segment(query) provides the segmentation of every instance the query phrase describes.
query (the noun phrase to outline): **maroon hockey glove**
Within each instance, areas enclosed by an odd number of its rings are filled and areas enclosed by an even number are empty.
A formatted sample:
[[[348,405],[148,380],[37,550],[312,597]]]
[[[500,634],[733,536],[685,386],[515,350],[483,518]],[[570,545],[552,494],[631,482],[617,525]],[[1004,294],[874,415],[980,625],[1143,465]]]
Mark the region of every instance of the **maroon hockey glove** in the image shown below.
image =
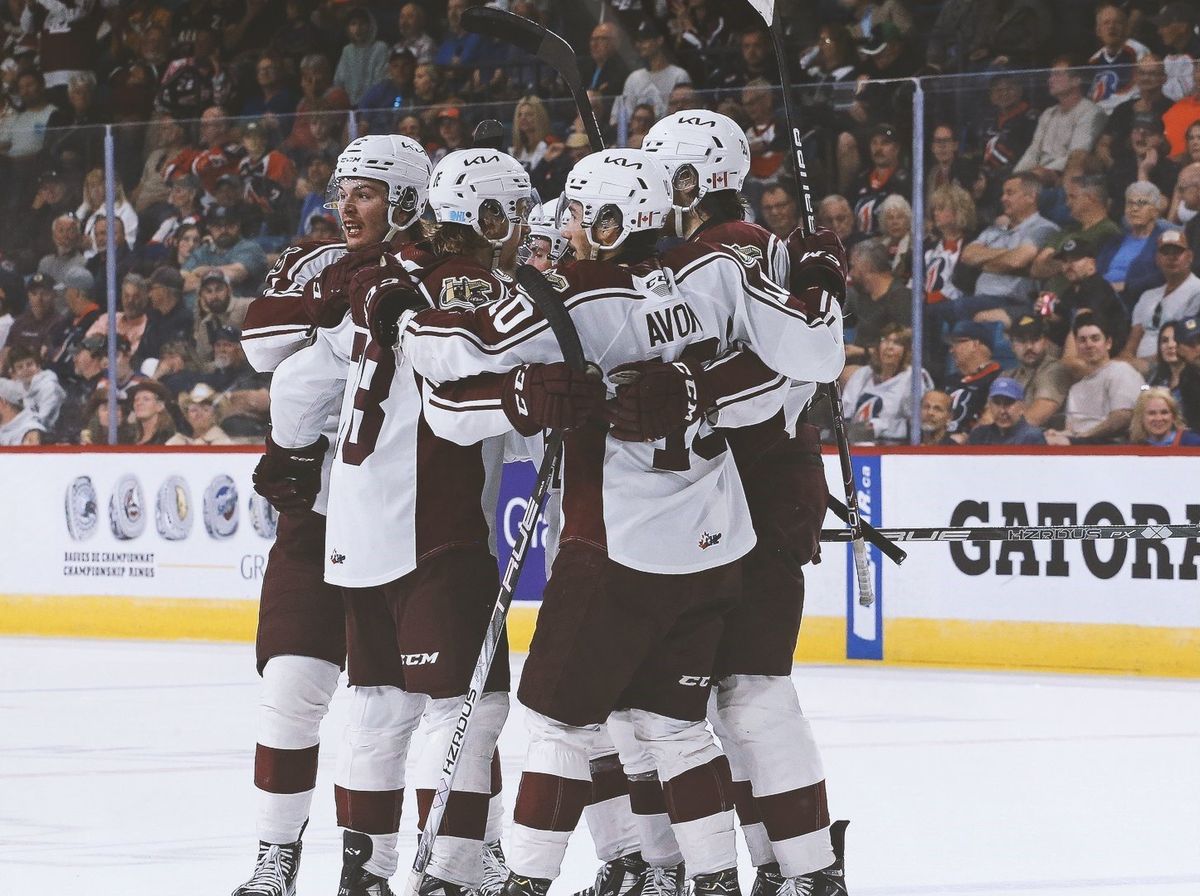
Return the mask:
[[[351,294],[357,297],[361,295],[368,328],[376,343],[385,347],[395,347],[399,341],[399,318],[404,311],[428,309],[429,305],[418,289],[420,279],[393,259],[385,264],[363,269],[356,273],[351,284]]]
[[[616,397],[606,404],[605,418],[612,426],[611,434],[619,440],[635,442],[653,441],[696,421],[708,409],[709,401],[702,383],[694,368],[682,362],[642,361],[619,366],[608,374],[616,386]]]
[[[257,465],[252,476],[254,490],[266,499],[279,512],[311,511],[321,487],[321,472],[324,455],[329,444],[327,438],[322,435],[311,445],[291,449],[280,447],[268,436],[266,440],[266,452]]]
[[[790,234],[785,242],[790,262],[790,281],[787,288],[796,296],[806,298],[808,292],[815,289],[827,291],[840,303],[845,300],[848,265],[844,247],[834,231],[819,227],[813,234],[804,237],[798,228]]]
[[[523,436],[529,436],[546,429],[569,430],[583,425],[597,410],[605,398],[605,387],[599,379],[573,369],[563,361],[547,364],[528,364],[514,369],[505,377],[502,395],[503,410],[516,431]]]
[[[342,321],[349,306],[351,279],[361,269],[379,265],[381,259],[390,254],[385,243],[375,243],[353,252],[349,252],[337,261],[325,267],[318,276],[309,281],[304,288],[301,301],[310,320],[316,327],[333,327]]]

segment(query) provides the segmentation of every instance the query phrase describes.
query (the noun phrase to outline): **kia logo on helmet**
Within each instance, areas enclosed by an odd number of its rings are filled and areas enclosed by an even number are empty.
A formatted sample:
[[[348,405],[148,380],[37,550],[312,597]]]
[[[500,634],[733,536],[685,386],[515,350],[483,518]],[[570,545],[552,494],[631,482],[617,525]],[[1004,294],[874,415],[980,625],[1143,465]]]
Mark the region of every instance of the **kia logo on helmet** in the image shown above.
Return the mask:
[[[478,164],[483,164],[499,161],[499,154],[494,154],[489,156],[483,155],[466,160],[463,161],[464,166],[470,166]]]
[[[623,157],[608,157],[603,160],[608,164],[618,165],[622,167],[640,169],[644,166],[641,162],[629,160]]]
[[[706,120],[698,116],[687,118],[678,119],[680,124],[684,124],[699,125],[711,127],[715,127],[716,122],[713,120]]]

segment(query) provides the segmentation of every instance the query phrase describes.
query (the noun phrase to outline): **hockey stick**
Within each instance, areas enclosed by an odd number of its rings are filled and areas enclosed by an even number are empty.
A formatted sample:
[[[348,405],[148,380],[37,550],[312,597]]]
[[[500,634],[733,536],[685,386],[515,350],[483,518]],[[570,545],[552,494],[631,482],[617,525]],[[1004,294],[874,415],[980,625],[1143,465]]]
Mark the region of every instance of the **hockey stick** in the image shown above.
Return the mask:
[[[1137,525],[1085,525],[936,528],[889,528],[878,530],[880,535],[891,540],[911,542],[919,541],[948,542],[971,541],[1081,541],[1104,540],[1160,540],[1178,538],[1191,539],[1200,538],[1200,524],[1155,524]],[[821,542],[848,542],[852,536],[848,530],[835,529],[821,531]]]
[[[432,850],[443,818],[462,749],[476,704],[482,695],[505,624],[506,619],[546,495],[557,474],[564,437],[563,432],[555,430],[548,436],[533,491],[520,524],[518,535],[502,577],[500,587],[482,644],[449,745],[425,824],[419,838],[406,891],[409,896],[416,896],[432,854]],[[578,371],[588,371],[577,331],[566,309],[539,272],[528,266],[521,266],[517,272],[517,280],[541,311],[557,340],[565,362]]]
[[[786,62],[787,54],[781,38],[783,25],[775,11],[776,0],[749,0],[750,4],[763,20],[772,39],[783,95],[785,119],[793,156],[798,199],[801,210],[801,226],[805,234],[811,234],[816,230],[811,188],[809,183],[800,130],[796,125],[792,105],[792,88]],[[846,501],[847,517],[859,589],[859,604],[870,607],[874,602],[872,583],[848,440],[844,422],[842,404],[835,383],[824,383],[821,387],[830,405],[833,429],[838,451]]]
[[[504,10],[488,6],[479,6],[464,10],[461,20],[463,27],[469,31],[509,43],[542,61],[556,70],[567,86],[577,107],[593,151],[604,150],[603,140],[579,72],[575,51],[563,38],[539,24]]]
[[[902,564],[907,557],[907,552],[892,542],[877,529],[860,519],[864,538],[897,565]],[[846,505],[830,494],[828,501],[828,509],[845,522],[849,521],[849,512]],[[847,540],[852,537],[849,530],[845,530],[847,535]],[[831,540],[825,538],[823,531],[822,540]]]

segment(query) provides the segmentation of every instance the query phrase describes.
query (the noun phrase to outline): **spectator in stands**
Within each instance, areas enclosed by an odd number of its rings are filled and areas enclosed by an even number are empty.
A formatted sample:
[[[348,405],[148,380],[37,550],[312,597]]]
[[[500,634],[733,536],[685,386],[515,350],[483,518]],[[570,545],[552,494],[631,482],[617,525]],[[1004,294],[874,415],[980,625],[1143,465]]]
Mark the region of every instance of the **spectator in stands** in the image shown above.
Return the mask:
[[[52,237],[54,221],[61,216],[73,212],[76,204],[69,190],[68,181],[62,173],[55,169],[47,169],[38,177],[35,194],[30,205],[19,213],[20,227],[12,229],[17,232],[8,235],[14,248],[19,250],[22,256],[32,262],[55,251],[56,247]],[[29,246],[29,255],[23,250]]]
[[[286,244],[293,230],[297,209],[294,192],[298,176],[294,162],[281,151],[268,148],[268,126],[261,122],[251,122],[245,129],[243,140],[246,152],[239,165],[239,175],[243,180],[245,202],[257,210],[261,224],[257,232],[245,231],[264,247],[273,251],[280,249]]]
[[[778,74],[775,67],[771,39],[768,33],[759,26],[753,26],[742,31],[737,41],[738,56],[709,79],[710,86],[727,90],[738,89],[753,81],[761,79],[773,85],[778,85]]]
[[[308,54],[315,52],[323,45],[326,37],[316,25],[312,16],[310,0],[284,0],[284,20],[271,35],[267,46],[269,51],[285,59],[287,69],[291,70],[296,62]]]
[[[38,261],[37,271],[57,281],[62,281],[70,270],[84,269],[86,262],[83,247],[82,231],[79,219],[70,213],[64,213],[53,221],[51,232],[54,249],[53,254],[47,254]]]
[[[1001,201],[1007,221],[989,227],[963,249],[959,264],[981,268],[972,296],[963,297],[955,305],[960,320],[970,319],[999,321],[1006,326],[1029,309],[1035,286],[1030,269],[1039,251],[1059,229],[1037,212],[1038,180],[1031,172],[1022,172],[1004,181]]]
[[[426,107],[434,105],[442,101],[445,96],[442,73],[437,65],[431,63],[418,65],[414,73],[414,105],[418,107]]]
[[[316,150],[317,142],[312,133],[312,123],[326,115],[348,109],[351,105],[349,97],[343,88],[332,83],[332,68],[328,59],[323,54],[315,53],[304,57],[300,64],[301,97],[296,108],[296,117],[290,133],[284,143],[284,149],[290,153],[304,153]]]
[[[542,162],[549,146],[560,142],[551,130],[549,116],[542,101],[538,97],[530,95],[522,98],[517,102],[514,113],[512,128],[513,144],[508,152],[530,172]]]
[[[0,379],[0,446],[38,445],[42,444],[46,430],[36,415],[24,406],[24,391],[21,385],[10,379]]]
[[[419,3],[410,2],[404,4],[400,9],[398,20],[399,39],[392,49],[406,49],[411,53],[418,64],[432,63],[437,50],[437,44],[427,30],[427,16],[425,10]]]
[[[1141,374],[1148,374],[1155,365],[1159,351],[1159,333],[1163,323],[1193,316],[1200,313],[1200,280],[1191,270],[1194,258],[1183,233],[1174,229],[1161,232],[1157,242],[1156,263],[1165,280],[1164,285],[1144,291],[1132,310],[1132,324],[1127,341],[1119,355],[1120,359],[1132,364]]]
[[[461,19],[463,13],[470,5],[468,0],[447,0],[447,31],[435,54],[433,62],[440,68],[448,73],[449,80],[458,88],[470,81],[474,68],[485,61],[490,48],[487,41],[480,35],[468,31],[462,26]]]
[[[1046,443],[1054,445],[1111,443],[1126,438],[1132,416],[1132,410],[1145,381],[1131,365],[1111,358],[1113,338],[1102,319],[1090,314],[1077,316],[1073,329],[1076,352],[1087,372],[1069,390],[1066,407],[1066,426],[1064,430],[1047,430]]]
[[[366,90],[383,78],[390,49],[385,43],[377,39],[377,25],[373,14],[366,7],[354,7],[348,15],[345,24],[348,41],[341,53],[333,78],[333,83],[343,88],[352,104],[357,105]],[[462,0],[451,0],[452,4]]]
[[[393,48],[389,56],[386,71],[387,77],[369,88],[364,94],[358,106],[364,113],[360,118],[360,130],[364,133],[381,134],[390,132],[398,113],[413,106],[413,81],[416,65],[413,55],[410,50]]]
[[[853,343],[846,346],[847,362],[864,364],[870,349],[877,345],[885,327],[890,324],[911,328],[912,320],[912,293],[902,282],[897,280],[891,266],[891,258],[887,248],[881,240],[871,239],[856,244],[850,252],[850,278],[852,286],[849,297],[849,307],[858,318]]]
[[[1068,176],[1065,183],[1066,206],[1076,227],[1063,230],[1052,236],[1039,251],[1031,267],[1031,274],[1044,282],[1044,290],[1059,295],[1067,288],[1068,283],[1064,275],[1064,263],[1057,253],[1068,239],[1080,240],[1098,248],[1121,238],[1121,228],[1108,216],[1109,196],[1106,179],[1098,175]]]
[[[795,198],[791,191],[784,185],[776,184],[767,188],[761,196],[760,207],[764,226],[780,239],[786,239],[791,232],[795,230],[799,223],[798,211]]]
[[[1187,428],[1179,404],[1169,390],[1159,387],[1152,387],[1141,391],[1134,406],[1130,428],[1130,443],[1160,447],[1200,447],[1200,434]]]
[[[127,273],[122,280],[121,286],[120,309],[116,317],[116,327],[118,335],[130,343],[132,355],[137,353],[149,320],[147,313],[149,306],[149,289],[147,281],[142,275],[135,273]],[[98,335],[106,337],[108,329],[108,316],[106,312],[101,314],[87,332],[88,336]]]
[[[1073,345],[1068,336],[1078,316],[1085,313],[1096,315],[1104,321],[1109,332],[1114,335],[1114,344],[1124,345],[1129,330],[1128,313],[1113,288],[1098,271],[1097,248],[1083,239],[1071,239],[1064,243],[1058,254],[1067,286],[1058,296],[1044,294],[1039,297],[1037,311],[1043,318],[1048,333],[1054,342],[1065,347],[1064,362],[1076,377],[1085,372],[1072,351]]]
[[[128,341],[119,336],[116,341],[116,362],[115,369],[118,398],[127,399],[131,393],[131,389],[139,383],[149,380],[150,378],[133,369],[131,346]],[[104,387],[108,386],[107,377],[104,381]]]
[[[282,59],[270,53],[264,53],[255,64],[255,77],[256,87],[248,93],[242,104],[241,115],[265,119],[280,132],[285,133],[290,129],[290,121],[278,121],[295,113],[299,98],[287,81]]]
[[[648,103],[654,106],[657,119],[666,114],[667,100],[672,90],[681,83],[691,83],[691,79],[686,70],[670,62],[664,46],[664,37],[651,20],[645,18],[638,26],[633,36],[634,45],[644,64],[643,68],[636,69],[627,76],[620,98],[613,108],[611,123],[616,124],[621,106],[629,113],[639,104]]]
[[[859,62],[853,38],[844,26],[834,23],[824,23],[819,31],[817,43],[801,60],[808,82],[805,91],[805,102],[815,114],[823,127],[835,131],[849,126],[849,112],[853,105],[858,88]],[[761,31],[756,31],[760,41],[764,35]]]
[[[4,346],[0,351],[0,369],[5,369],[11,358],[10,353],[20,348],[26,348],[45,358],[54,339],[58,318],[55,303],[57,281],[48,275],[38,272],[31,277],[26,288],[27,308],[14,321]]]
[[[1133,86],[1132,73],[1134,64],[1148,52],[1145,46],[1130,39],[1129,19],[1125,10],[1118,2],[1101,2],[1095,9],[1095,32],[1102,45],[1089,59],[1087,65],[1095,71],[1091,81],[1090,98],[1107,113],[1129,99]]]
[[[914,375],[911,328],[888,323],[880,331],[880,338],[870,352],[867,365],[859,368],[848,377],[842,389],[842,400],[851,440],[857,442],[907,443],[912,412],[912,379]],[[922,395],[933,388],[933,382],[928,373],[921,369]]]
[[[751,154],[748,181],[760,187],[775,178],[787,154],[789,144],[783,122],[776,117],[773,92],[769,83],[764,80],[757,80],[746,83],[741,92],[741,102],[749,121],[745,131]]]
[[[169,181],[191,174],[191,163],[199,152],[187,142],[185,131],[180,123],[164,112],[153,117],[147,133],[146,144],[149,151],[145,158],[140,179],[131,192],[130,198],[139,217],[149,209],[160,203],[168,202]],[[152,236],[156,227],[139,226],[139,232],[146,240]]]
[[[648,132],[657,120],[657,116],[653,104],[647,102],[638,104],[633,110],[630,116],[627,136],[625,146],[629,148],[640,149]]]
[[[140,445],[163,445],[176,433],[176,426],[167,405],[173,400],[163,385],[153,380],[148,380],[136,384],[129,390],[128,397],[131,407],[131,416],[132,430],[128,436],[128,443]]]
[[[54,341],[47,356],[49,366],[63,379],[71,376],[73,359],[76,349],[84,339],[87,332],[100,314],[100,308],[93,299],[96,288],[92,275],[84,269],[73,269],[67,273],[62,282],[66,311],[59,320],[54,332]]]
[[[56,374],[50,370],[43,369],[40,353],[26,346],[18,346],[9,357],[13,379],[24,388],[24,407],[36,416],[47,432],[53,431],[58,419],[65,396],[65,392]]]
[[[107,341],[98,335],[84,339],[76,348],[69,377],[59,377],[65,389],[65,395],[62,403],[54,441],[64,443],[78,443],[80,432],[92,412],[86,408],[105,376],[107,367]]]
[[[878,215],[880,223],[880,238],[888,249],[892,262],[893,270],[899,280],[907,280],[911,275],[912,266],[911,249],[912,208],[905,198],[896,194],[890,194],[878,207]]]
[[[1180,168],[1179,164],[1169,158],[1164,138],[1161,118],[1150,113],[1139,113],[1133,117],[1132,127],[1128,141],[1123,144],[1115,144],[1113,148],[1113,159],[1109,174],[1110,192],[1115,196],[1122,196],[1124,187],[1136,181],[1153,183],[1164,196],[1170,196],[1174,190]],[[1124,213],[1124,202],[1116,202],[1111,211],[1114,217],[1121,218]]]
[[[194,331],[194,341],[199,357],[208,357],[212,356],[212,337],[221,328],[240,329],[252,299],[248,297],[233,298],[230,284],[223,272],[218,269],[209,272],[202,279],[197,301],[197,313]]]
[[[1185,363],[1179,374],[1179,397],[1184,416],[1190,429],[1200,430],[1200,315],[1177,321],[1175,327],[1176,349],[1178,356]]]
[[[110,442],[108,428],[109,419],[108,392],[106,387],[100,386],[92,394],[81,412],[82,429],[78,431],[78,438],[72,440],[84,445],[128,444],[131,440],[129,436],[132,429],[126,421],[129,413],[129,402],[118,399],[117,406],[118,425],[116,442]]]
[[[1200,165],[1193,163],[1185,166],[1180,172],[1166,217],[1170,223],[1183,226],[1190,243],[1193,237],[1193,229],[1189,224],[1200,212]],[[1193,244],[1193,252],[1197,247]]]
[[[221,270],[235,290],[247,295],[255,293],[267,271],[266,255],[258,244],[242,236],[240,219],[236,209],[223,206],[214,206],[208,210],[205,220],[209,235],[181,266],[184,277],[184,291],[197,292],[204,276],[214,270]]]
[[[947,123],[934,125],[930,142],[929,154],[932,161],[926,172],[926,195],[930,194],[940,186],[955,184],[970,191],[978,175],[978,166],[974,161],[960,156],[958,152],[958,142],[953,126]]]
[[[185,223],[179,228],[175,235],[173,246],[169,247],[168,259],[164,260],[164,264],[179,271],[182,266],[200,244],[203,238],[203,231],[200,223]]]
[[[1166,77],[1163,93],[1171,100],[1177,101],[1192,92],[1194,85],[1193,72],[1195,60],[1200,59],[1200,39],[1195,32],[1196,12],[1191,3],[1173,2],[1165,5],[1153,20],[1166,53],[1163,59]]]
[[[1193,60],[1193,90],[1175,102],[1162,116],[1166,137],[1170,147],[1171,157],[1178,157],[1187,151],[1186,134],[1190,126],[1200,119],[1200,57]]]
[[[1156,360],[1154,367],[1147,376],[1147,381],[1150,386],[1160,386],[1168,389],[1178,400],[1180,396],[1180,379],[1186,365],[1178,352],[1178,345],[1176,339],[1177,321],[1170,321],[1162,324],[1159,331]]]
[[[1096,145],[1096,154],[1108,165],[1112,164],[1115,147],[1123,146],[1127,144],[1134,126],[1134,118],[1140,116],[1149,116],[1159,121],[1158,132],[1162,133],[1161,118],[1172,103],[1164,94],[1165,76],[1162,60],[1153,53],[1148,53],[1137,63],[1133,78],[1135,86],[1130,99],[1116,107],[1112,112]],[[1161,155],[1166,156],[1165,145]]]
[[[1019,363],[1015,369],[1004,371],[1003,376],[1016,382],[1023,388],[1024,414],[1029,423],[1039,427],[1061,427],[1061,414],[1072,380],[1069,370],[1051,353],[1052,342],[1047,338],[1043,317],[1025,314],[1009,329],[1012,345]]]
[[[974,445],[1045,445],[1046,441],[1041,429],[1026,420],[1024,394],[1021,385],[1014,380],[1006,377],[997,377],[988,390],[987,409],[991,422],[978,424],[970,432],[967,443]]]
[[[262,439],[267,433],[269,421],[269,393],[270,375],[257,373],[247,361],[240,344],[241,332],[237,328],[227,327],[216,330],[212,336],[213,360],[211,373],[206,374],[203,381],[222,394],[216,403],[222,418],[222,426],[232,439]]]
[[[309,159],[302,178],[298,179],[295,191],[296,198],[300,201],[300,211],[297,219],[299,226],[295,236],[304,236],[310,232],[310,225],[314,216],[323,216],[327,214],[324,206],[326,189],[336,162],[336,157],[323,153],[314,153]]]
[[[456,105],[448,105],[438,109],[434,116],[437,138],[431,145],[429,155],[435,166],[447,153],[456,150],[470,147],[470,135],[467,127],[462,118],[462,109]]]
[[[169,182],[165,201],[150,206],[141,213],[138,220],[150,230],[148,242],[160,251],[173,242],[178,230],[183,224],[199,222],[201,213],[199,180],[194,174],[184,173],[172,178]]]
[[[864,237],[856,233],[854,213],[848,201],[842,195],[832,194],[825,197],[819,202],[816,215],[819,225],[834,232],[847,249]]]
[[[164,385],[172,395],[188,392],[204,378],[203,367],[193,345],[189,342],[174,340],[166,343],[161,347],[157,365],[154,366],[153,378]]]
[[[204,23],[195,28],[190,53],[172,60],[162,75],[155,103],[156,110],[166,112],[180,119],[195,119],[204,110],[215,104],[219,105],[227,100],[232,86],[222,64],[218,34],[211,24]]]
[[[949,445],[955,443],[947,429],[950,421],[952,400],[946,392],[936,389],[926,392],[921,401],[921,445]]]
[[[936,304],[946,301],[953,302],[962,297],[962,290],[954,283],[954,273],[966,239],[976,228],[975,206],[968,192],[961,187],[952,184],[937,188],[930,197],[929,210],[932,221],[932,239],[926,242],[925,263],[926,303]],[[941,319],[951,319],[949,313]]]
[[[998,184],[1010,174],[1031,143],[1038,124],[1038,114],[1025,98],[1021,82],[1014,73],[1000,72],[992,77],[989,83],[988,101],[992,109],[984,120],[980,130],[983,166],[991,182]],[[937,130],[934,134],[934,152],[937,150]],[[953,138],[953,131],[948,135]]]
[[[77,177],[98,160],[103,158],[103,130],[101,126],[111,120],[108,110],[99,103],[96,75],[90,71],[72,74],[68,80],[67,94],[68,106],[57,110],[48,121],[47,127],[55,130],[50,136],[46,148],[51,163]]]
[[[667,111],[668,115],[683,111],[705,107],[706,103],[692,84],[679,84],[672,90],[668,100]]]
[[[232,444],[230,437],[221,427],[215,405],[217,394],[211,387],[203,383],[198,383],[190,392],[184,393],[180,401],[184,415],[192,431],[191,437],[178,432],[167,440],[166,445],[225,445]]]
[[[676,7],[676,17],[672,27],[676,34],[676,53],[683,67],[688,70],[694,83],[704,83],[715,62],[721,58],[731,39],[731,29],[716,7],[718,0],[687,0]]]
[[[97,167],[89,171],[84,180],[83,189],[83,200],[75,212],[75,217],[83,224],[84,252],[85,259],[90,259],[96,252],[92,238],[96,220],[106,214],[106,188],[104,168]],[[131,250],[136,242],[139,226],[138,215],[126,198],[119,178],[115,185],[115,200],[114,211],[124,224],[126,243]]]
[[[594,90],[605,95],[613,95],[621,92],[629,72],[619,53],[619,36],[615,24],[610,21],[598,23],[591,33],[589,41],[589,59],[585,62],[581,75],[584,85],[590,90]]]
[[[1044,186],[1056,186],[1059,182],[1069,154],[1075,150],[1091,151],[1104,125],[1104,114],[1094,103],[1083,96],[1082,80],[1078,72],[1071,70],[1071,58],[1060,56],[1054,60],[1048,79],[1049,93],[1056,103],[1041,114],[1031,143],[1014,168],[1016,172],[1032,172]]]
[[[542,161],[531,173],[532,184],[542,198],[549,200],[561,195],[569,172],[575,164],[591,152],[590,142],[584,133],[574,132],[569,135],[564,143],[554,143],[549,146]]]
[[[152,273],[149,283],[149,298],[151,306],[147,312],[148,322],[134,360],[140,367],[147,359],[158,358],[165,343],[179,340],[189,341],[193,338],[194,318],[182,300],[184,281],[178,269],[163,265]]]
[[[33,183],[40,163],[39,155],[43,147],[47,125],[55,109],[45,95],[45,84],[41,72],[35,69],[23,71],[17,77],[18,100],[21,110],[0,120],[0,171],[8,183],[15,186],[25,183]],[[8,210],[19,207],[28,194],[18,188],[9,189]]]
[[[1105,278],[1130,306],[1147,289],[1160,285],[1164,282],[1155,262],[1157,240],[1164,231],[1172,228],[1159,217],[1166,205],[1165,199],[1156,186],[1149,182],[1139,181],[1129,185],[1125,192],[1125,226],[1121,240],[1111,242],[1097,253],[1097,267]]]
[[[97,284],[107,283],[107,255],[108,219],[102,215],[95,219],[92,236],[92,248],[96,251],[85,265],[86,270],[90,273]],[[123,219],[115,218],[116,275],[118,282],[131,270],[133,262],[133,254],[125,238]]]
[[[884,23],[890,24],[903,34],[907,34],[913,27],[913,17],[903,3],[893,0],[838,0],[839,5],[848,10],[851,18],[850,32],[857,39],[863,40],[871,38]]]
[[[850,197],[853,201],[859,230],[864,233],[879,234],[878,206],[888,195],[895,194],[911,200],[911,175],[902,163],[898,131],[891,124],[881,124],[872,129],[869,142],[872,167],[862,173],[851,187]]]
[[[947,339],[957,372],[947,379],[946,391],[951,397],[951,417],[947,430],[955,443],[964,444],[971,429],[983,418],[983,422],[988,422],[985,416],[987,397],[991,385],[1000,374],[1000,365],[993,359],[992,330],[984,324],[965,320],[956,323]]]

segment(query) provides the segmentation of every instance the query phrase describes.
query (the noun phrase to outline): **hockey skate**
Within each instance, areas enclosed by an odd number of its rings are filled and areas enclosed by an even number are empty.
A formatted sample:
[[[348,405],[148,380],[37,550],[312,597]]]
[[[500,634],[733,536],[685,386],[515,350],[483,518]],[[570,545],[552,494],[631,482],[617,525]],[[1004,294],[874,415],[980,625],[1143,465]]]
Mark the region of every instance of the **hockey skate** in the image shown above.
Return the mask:
[[[780,872],[778,864],[772,862],[758,867],[756,877],[752,887],[750,896],[777,896],[784,880],[783,876]]]
[[[260,841],[255,867],[250,879],[234,890],[232,896],[294,896],[302,846],[299,835],[296,841],[290,844],[272,844]],[[301,829],[300,837],[307,825],[306,820]]]
[[[668,867],[650,865],[646,882],[643,892],[643,896],[683,896],[687,883],[684,863]]]
[[[483,876],[479,891],[480,896],[499,896],[509,874],[500,840],[489,843],[485,843],[483,851]]]
[[[845,831],[849,821],[841,820],[831,824],[830,834],[835,860],[831,865],[820,871],[784,879],[778,891],[778,896],[848,896],[844,876],[844,851]]]
[[[636,851],[603,864],[599,870],[593,884],[586,889],[577,892],[573,896],[642,896],[650,873],[650,867],[643,858],[640,852]]]
[[[337,896],[395,896],[389,885],[387,880],[364,870],[363,865],[370,859],[373,849],[369,835],[347,830],[343,837],[343,868]]]
[[[692,893],[696,896],[740,896],[740,889],[737,868],[735,867],[715,872],[695,875],[692,879]]]
[[[418,896],[475,896],[475,892],[468,887],[443,880],[426,873],[422,877],[418,890]]]
[[[510,871],[507,879],[501,891],[501,896],[546,896],[551,883],[549,879],[529,878],[520,876]]]

